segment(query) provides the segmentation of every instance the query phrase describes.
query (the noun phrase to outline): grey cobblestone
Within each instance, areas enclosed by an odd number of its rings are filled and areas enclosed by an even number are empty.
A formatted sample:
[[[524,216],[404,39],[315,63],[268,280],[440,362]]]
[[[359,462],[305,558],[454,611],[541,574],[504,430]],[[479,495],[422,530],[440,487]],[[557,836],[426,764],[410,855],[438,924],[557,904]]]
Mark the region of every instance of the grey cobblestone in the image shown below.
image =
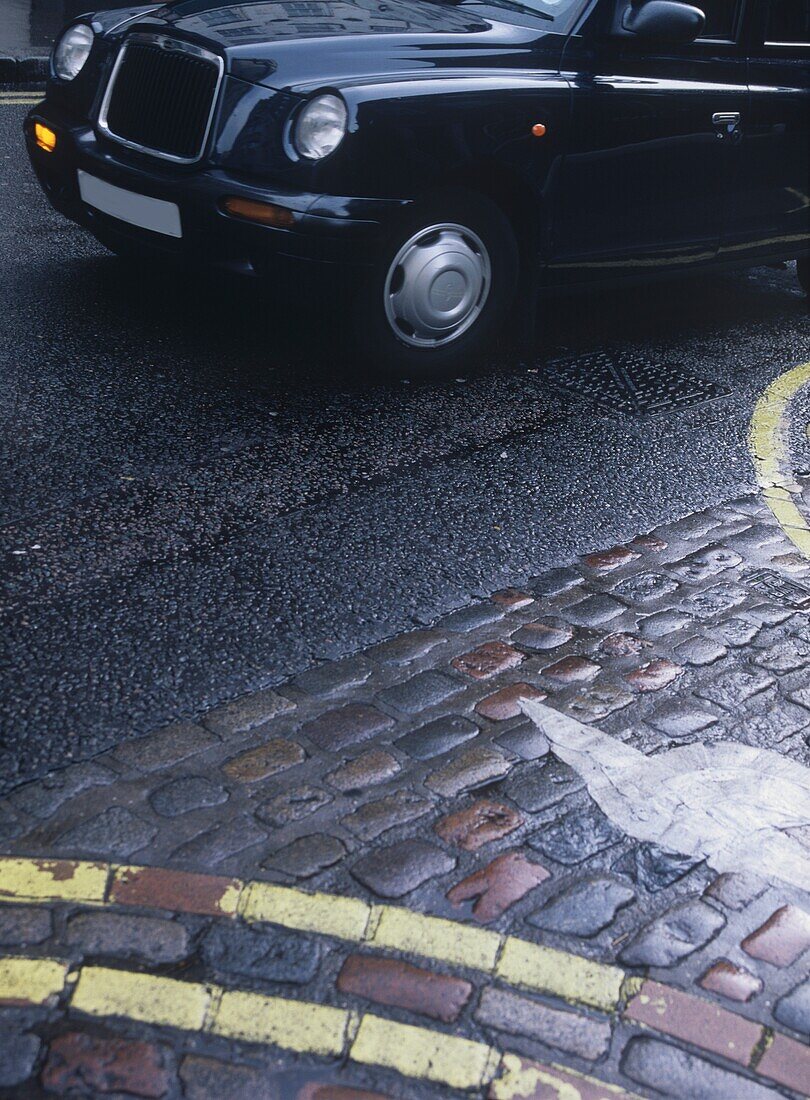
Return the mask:
[[[609,1022],[568,1011],[561,1011],[524,996],[493,987],[484,988],[479,1006],[475,1014],[477,1021],[498,1031],[529,1037],[552,1047],[588,1060],[594,1060],[605,1054],[610,1044],[611,1030]]]
[[[454,612],[442,619],[439,625],[444,629],[456,633],[466,633],[502,619],[505,613],[503,608],[494,603],[484,602]]]
[[[554,861],[568,865],[580,863],[586,858],[619,842],[623,836],[594,804],[582,810],[575,810],[545,826],[529,837],[528,842],[533,849],[540,851]]]
[[[328,834],[313,834],[308,836],[300,837],[265,860],[262,866],[266,869],[277,870],[297,878],[308,878],[339,862],[346,855],[346,849],[343,843],[337,838]]]
[[[654,844],[648,843],[639,846],[624,854],[612,865],[614,871],[627,876],[650,893],[656,893],[667,888],[684,877],[694,868],[699,865],[700,861],[688,856],[676,854],[665,850]]]
[[[414,714],[450,699],[463,690],[463,685],[441,673],[428,670],[417,674],[405,682],[391,687],[382,692],[377,698],[382,705],[406,714]]]
[[[299,985],[312,979],[318,968],[320,960],[320,947],[314,939],[269,926],[247,928],[216,923],[207,932],[202,944],[202,956],[216,975],[231,979],[235,976],[272,982],[287,982]]]
[[[354,744],[366,741],[393,724],[393,720],[375,708],[364,704],[349,704],[340,708],[326,712],[303,726],[301,732],[325,752],[336,752]]]
[[[774,1010],[774,1015],[778,1022],[791,1029],[805,1036],[810,1037],[810,978],[799,984],[778,1001]]]
[[[169,920],[150,917],[108,913],[81,913],[68,920],[64,942],[87,956],[110,956],[120,958],[142,958],[156,964],[179,962],[188,956],[190,949],[189,933],[182,924]]]
[[[42,1045],[39,1037],[32,1033],[26,1033],[0,1024],[0,1088],[10,1088],[22,1084],[31,1076]]]
[[[510,764],[505,757],[493,749],[485,746],[476,746],[462,751],[452,758],[443,766],[429,775],[425,781],[425,785],[438,794],[451,797],[463,792],[471,790],[507,774],[510,769]]]
[[[632,1081],[670,1097],[704,1097],[719,1100],[778,1100],[778,1092],[663,1041],[646,1037],[632,1038],[622,1057],[621,1068]]]
[[[774,677],[763,669],[735,668],[722,673],[715,678],[695,689],[695,694],[699,697],[713,702],[727,710],[734,711],[744,701],[765,690],[774,684]]]
[[[708,943],[725,926],[725,919],[717,910],[697,900],[691,900],[677,906],[645,927],[639,934],[622,952],[620,957],[624,963],[635,966],[670,967]]]
[[[324,790],[310,785],[293,787],[261,803],[255,811],[256,818],[265,825],[281,828],[295,821],[300,820],[321,809],[332,801],[332,796]]]
[[[145,848],[156,837],[158,830],[157,825],[145,820],[125,807],[111,806],[94,817],[74,824],[59,835],[55,841],[57,849],[68,854],[129,856]]]
[[[9,800],[17,809],[38,819],[44,820],[52,816],[59,807],[85,790],[92,787],[108,785],[118,777],[111,770],[95,762],[89,762],[76,765],[55,773],[36,783],[29,784],[13,794]]]
[[[219,739],[214,733],[190,723],[180,723],[148,735],[119,745],[111,754],[112,758],[121,764],[136,771],[149,772],[168,767],[219,743]]]
[[[613,620],[626,611],[626,606],[606,594],[597,594],[586,597],[578,602],[565,607],[564,612],[567,618],[574,624],[593,628],[601,626]]]
[[[402,897],[433,877],[449,872],[456,866],[456,860],[434,845],[420,840],[409,840],[372,852],[355,862],[351,872],[357,880],[382,897],[391,898]]]
[[[172,861],[183,862],[205,866],[214,865],[266,839],[266,834],[249,818],[241,814],[230,818],[177,847],[169,857]]]
[[[168,782],[154,791],[150,798],[150,802],[155,812],[165,817],[175,817],[200,808],[218,805],[228,800],[228,793],[219,785],[213,783],[203,776],[187,776]]]
[[[224,738],[228,738],[247,732],[295,709],[295,704],[289,699],[269,689],[248,695],[210,711],[205,716],[204,721],[206,726]]]
[[[0,947],[24,947],[41,943],[48,939],[52,932],[52,913],[47,909],[16,905],[0,908]]]
[[[636,896],[633,889],[614,878],[603,876],[597,876],[580,880],[554,896],[543,906],[529,915],[528,922],[536,927],[561,933],[589,938],[595,936],[613,922],[619,910],[631,904]]]
[[[341,820],[341,824],[352,833],[363,840],[371,840],[394,827],[417,819],[430,811],[433,803],[409,790],[399,790],[380,799],[366,803]]]
[[[299,689],[317,698],[325,698],[363,684],[368,680],[372,673],[374,667],[365,659],[361,657],[326,663],[311,670],[297,677],[294,682]]]
[[[449,715],[437,719],[403,736],[396,741],[396,747],[417,760],[426,760],[447,753],[452,749],[478,735],[480,728],[468,719],[457,715]]]

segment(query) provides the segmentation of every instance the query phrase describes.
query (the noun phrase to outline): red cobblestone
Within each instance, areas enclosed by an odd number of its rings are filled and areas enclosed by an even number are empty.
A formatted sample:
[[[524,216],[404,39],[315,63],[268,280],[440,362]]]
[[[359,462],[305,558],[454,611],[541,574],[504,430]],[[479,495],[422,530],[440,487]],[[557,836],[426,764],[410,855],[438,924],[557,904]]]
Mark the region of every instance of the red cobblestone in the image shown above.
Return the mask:
[[[801,1095],[806,1095],[810,1086],[810,1047],[777,1032],[756,1067],[755,1072],[794,1090]]]
[[[586,567],[600,574],[606,574],[640,557],[639,553],[625,546],[616,546],[610,549],[596,552],[584,556],[581,560]]]
[[[643,551],[656,552],[660,552],[667,548],[667,544],[664,540],[652,535],[643,535],[635,538],[628,544],[630,548]]]
[[[296,742],[281,738],[272,738],[263,744],[233,757],[223,765],[223,771],[231,779],[248,783],[255,782],[284,771],[303,761],[305,757],[304,749]]]
[[[354,954],[347,957],[337,978],[337,987],[342,992],[360,996],[378,1003],[401,1008],[448,1023],[456,1020],[469,999],[473,988],[470,983],[461,979],[435,973],[412,965],[401,960]]]
[[[52,1041],[41,1079],[45,1089],[54,1093],[74,1095],[125,1094],[148,1098],[159,1098],[165,1096],[170,1086],[169,1062],[171,1055],[167,1048],[142,1041],[98,1038],[79,1032],[67,1032]]]
[[[570,655],[563,658],[546,667],[542,670],[544,675],[552,678],[564,684],[578,683],[591,680],[597,676],[600,670],[599,665],[581,656]]]
[[[504,1057],[499,1075],[491,1085],[488,1094],[489,1100],[502,1100],[507,1097],[511,1100],[620,1100],[631,1097],[629,1093],[615,1085],[605,1086],[601,1082],[555,1064],[543,1064],[511,1054]]]
[[[600,645],[600,650],[608,656],[617,657],[625,657],[636,656],[651,644],[636,635],[628,633],[614,633],[605,638]]]
[[[763,1027],[710,1002],[654,981],[646,980],[637,995],[630,1000],[624,1012],[625,1018],[644,1024],[660,1032],[685,1041],[745,1066],[749,1064],[754,1051],[763,1034]]]
[[[450,663],[456,670],[477,679],[488,679],[511,668],[518,666],[525,659],[523,654],[506,643],[498,641],[490,641],[483,644],[472,651],[454,658]]]
[[[665,659],[657,659],[625,675],[624,679],[637,691],[642,693],[657,691],[667,686],[683,674],[683,668],[676,664]]]
[[[447,897],[454,906],[475,898],[472,914],[477,921],[484,923],[494,920],[532,889],[550,877],[550,872],[540,864],[530,861],[520,852],[509,852],[497,857],[485,867],[462,880],[448,891]]]
[[[493,594],[491,598],[494,603],[512,610],[516,610],[524,608],[534,602],[534,598],[530,595],[520,590],[513,588],[507,588]]]
[[[796,906],[786,905],[775,911],[767,921],[744,940],[741,945],[744,951],[752,957],[761,959],[777,967],[791,966],[810,945],[810,914]]]
[[[703,974],[698,983],[702,988],[719,994],[727,998],[744,1004],[763,989],[763,984],[761,980],[744,968],[739,967],[727,960],[721,959],[715,963]]]
[[[503,688],[479,701],[475,708],[476,712],[495,721],[502,721],[516,717],[522,713],[520,703],[521,699],[538,700],[544,700],[548,695],[541,690],[526,683],[519,682]]]
[[[391,1096],[355,1087],[322,1082],[306,1082],[296,1095],[295,1100],[392,1100]]]
[[[280,1100],[282,1086],[275,1075],[259,1068],[197,1055],[186,1055],[183,1059],[180,1070],[184,1100],[242,1100],[247,1096],[252,1100]]]
[[[241,882],[232,878],[157,868],[123,869],[117,870],[110,892],[110,901],[117,904],[137,906],[214,916],[232,915],[231,909],[222,909],[222,902],[227,897],[232,897],[241,887]]]
[[[447,844],[454,844],[467,851],[477,850],[485,844],[508,835],[522,824],[523,818],[517,811],[505,804],[486,799],[479,799],[470,806],[442,818],[434,826],[436,832]]]

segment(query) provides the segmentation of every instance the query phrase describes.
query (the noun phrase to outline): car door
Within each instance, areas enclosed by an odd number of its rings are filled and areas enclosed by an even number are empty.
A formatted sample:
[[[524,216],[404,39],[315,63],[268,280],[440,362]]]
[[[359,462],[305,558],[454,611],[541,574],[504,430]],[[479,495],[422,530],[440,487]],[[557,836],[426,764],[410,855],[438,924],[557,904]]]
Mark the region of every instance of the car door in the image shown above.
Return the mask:
[[[740,128],[748,106],[746,58],[738,38],[744,0],[694,0],[706,12],[706,25],[698,41],[676,44],[616,36],[629,0],[599,0],[567,43],[561,68],[573,87],[573,128],[558,184],[552,266],[580,278],[596,274],[698,266],[712,261],[717,255],[741,157]]]
[[[751,104],[745,127],[743,179],[746,187],[739,197],[738,223],[723,243],[723,252],[755,260],[758,256],[799,254],[810,240],[810,0],[755,0],[748,49]]]

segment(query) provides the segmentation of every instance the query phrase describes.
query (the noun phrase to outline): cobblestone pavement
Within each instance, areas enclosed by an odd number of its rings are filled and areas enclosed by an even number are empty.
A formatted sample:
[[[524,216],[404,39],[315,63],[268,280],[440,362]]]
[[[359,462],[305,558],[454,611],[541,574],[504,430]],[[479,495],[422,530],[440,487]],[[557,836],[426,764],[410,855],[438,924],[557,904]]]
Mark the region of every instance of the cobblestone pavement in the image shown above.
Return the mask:
[[[627,1095],[761,1099],[806,1094],[810,1080],[810,894],[748,874],[716,874],[704,864],[628,838],[600,813],[577,774],[555,757],[542,733],[522,714],[521,700],[538,699],[651,755],[686,743],[726,740],[774,749],[806,766],[810,761],[810,569],[760,498],[752,495],[669,524],[618,547],[607,548],[339,662],[325,663],[287,683],[210,711],[196,724],[173,725],[19,789],[0,803],[2,838],[0,960],[0,1081],[8,1096],[293,1097],[297,1100],[440,1096],[599,1098]]]

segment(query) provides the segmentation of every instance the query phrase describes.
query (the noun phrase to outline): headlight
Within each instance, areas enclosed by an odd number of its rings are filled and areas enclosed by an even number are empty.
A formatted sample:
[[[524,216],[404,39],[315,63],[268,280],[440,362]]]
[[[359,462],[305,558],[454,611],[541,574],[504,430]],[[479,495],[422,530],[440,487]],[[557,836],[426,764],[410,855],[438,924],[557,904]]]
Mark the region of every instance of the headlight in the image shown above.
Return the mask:
[[[90,53],[94,37],[94,33],[90,26],[81,23],[69,27],[58,41],[53,51],[53,68],[55,73],[60,79],[68,81],[74,79],[82,69]]]
[[[295,124],[293,141],[296,151],[303,157],[313,160],[321,159],[334,151],[344,137],[347,127],[347,110],[344,101],[336,95],[326,94],[315,97],[309,101],[299,114]]]

